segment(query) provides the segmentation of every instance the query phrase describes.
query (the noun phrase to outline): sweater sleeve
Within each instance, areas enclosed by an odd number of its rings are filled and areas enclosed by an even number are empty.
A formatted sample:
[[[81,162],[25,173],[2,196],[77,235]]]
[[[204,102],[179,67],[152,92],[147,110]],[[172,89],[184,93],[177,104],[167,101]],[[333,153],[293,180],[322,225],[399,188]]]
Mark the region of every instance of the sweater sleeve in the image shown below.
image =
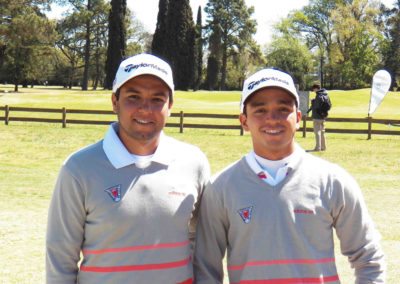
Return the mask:
[[[225,254],[227,243],[227,225],[225,219],[226,215],[219,197],[214,189],[212,184],[209,184],[205,190],[201,202],[199,220],[197,228],[195,253],[194,256],[194,267],[195,283],[202,284],[212,284],[223,283],[223,278],[224,274],[223,269],[223,259]]]
[[[340,242],[341,251],[343,255],[347,256],[351,265],[355,270],[356,283],[385,283],[385,266],[384,255],[380,245],[380,235],[376,229],[370,217],[360,189],[356,181],[347,173],[343,171],[343,175],[337,180],[333,182],[332,210],[336,232]]]
[[[199,211],[200,207],[200,203],[204,189],[209,181],[210,175],[210,166],[207,158],[202,152],[199,158],[198,181],[198,195],[194,205],[194,209],[189,224],[189,239],[191,243],[192,253],[195,245],[195,237]]]
[[[78,263],[80,259],[80,253],[84,235],[84,227],[86,215],[84,207],[84,194],[80,185],[64,165],[61,170],[58,177],[50,205],[48,216],[46,243],[46,283],[77,283]]]

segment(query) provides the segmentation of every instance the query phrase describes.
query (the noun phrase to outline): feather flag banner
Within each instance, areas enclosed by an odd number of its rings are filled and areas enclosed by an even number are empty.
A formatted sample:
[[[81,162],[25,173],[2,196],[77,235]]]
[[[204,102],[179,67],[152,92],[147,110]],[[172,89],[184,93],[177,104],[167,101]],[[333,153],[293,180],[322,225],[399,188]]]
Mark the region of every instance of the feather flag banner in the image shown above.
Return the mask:
[[[380,104],[387,93],[390,87],[391,83],[391,75],[385,70],[379,70],[374,74],[373,79],[371,91],[370,103],[369,104],[368,116],[375,112],[375,111]]]

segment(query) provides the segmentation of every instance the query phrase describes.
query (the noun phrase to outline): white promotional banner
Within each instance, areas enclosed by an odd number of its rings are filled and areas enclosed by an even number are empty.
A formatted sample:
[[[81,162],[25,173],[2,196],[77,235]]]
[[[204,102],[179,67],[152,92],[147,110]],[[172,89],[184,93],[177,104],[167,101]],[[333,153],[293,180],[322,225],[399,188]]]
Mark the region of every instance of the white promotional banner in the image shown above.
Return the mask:
[[[391,83],[391,75],[385,70],[379,70],[374,74],[373,79],[371,91],[371,95],[369,107],[368,115],[371,115],[377,108],[387,93],[390,87]]]

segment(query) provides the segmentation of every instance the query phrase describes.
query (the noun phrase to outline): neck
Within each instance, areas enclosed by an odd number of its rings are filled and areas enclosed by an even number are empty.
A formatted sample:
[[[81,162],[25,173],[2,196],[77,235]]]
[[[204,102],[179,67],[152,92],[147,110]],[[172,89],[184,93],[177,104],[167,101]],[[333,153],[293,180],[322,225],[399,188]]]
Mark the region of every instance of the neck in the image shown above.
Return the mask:
[[[291,144],[284,148],[273,149],[272,150],[270,146],[268,149],[265,147],[257,147],[257,145],[253,145],[253,148],[256,155],[265,159],[272,161],[276,161],[284,159],[288,157],[294,153],[295,151],[295,145],[296,144],[292,143]]]
[[[141,156],[145,156],[154,154],[160,142],[160,135],[158,135],[150,139],[143,139],[141,140],[124,135],[122,133],[118,133],[118,135],[121,141],[129,152],[132,154]]]

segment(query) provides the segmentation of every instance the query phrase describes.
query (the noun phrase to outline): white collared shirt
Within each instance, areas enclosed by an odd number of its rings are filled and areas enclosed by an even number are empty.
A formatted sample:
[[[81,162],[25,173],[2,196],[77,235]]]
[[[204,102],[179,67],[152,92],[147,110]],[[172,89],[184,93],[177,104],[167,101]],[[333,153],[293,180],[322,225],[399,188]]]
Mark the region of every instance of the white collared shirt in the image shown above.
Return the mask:
[[[116,121],[110,125],[108,130],[103,141],[103,149],[107,157],[113,166],[117,169],[133,164],[136,164],[139,168],[143,168],[149,165],[152,161],[160,163],[166,165],[168,165],[173,158],[168,153],[171,151],[167,151],[166,147],[171,147],[167,146],[169,137],[165,136],[163,132],[161,132],[160,137],[160,142],[154,154],[147,156],[140,156],[131,154],[122,142],[117,134],[119,125]]]
[[[274,161],[266,159],[257,155],[254,151],[252,151],[246,155],[246,160],[251,169],[258,175],[258,177],[268,184],[274,186],[278,184],[285,179],[289,172],[293,167],[293,166],[299,158],[302,150],[297,144],[295,150],[291,155],[281,160]]]

